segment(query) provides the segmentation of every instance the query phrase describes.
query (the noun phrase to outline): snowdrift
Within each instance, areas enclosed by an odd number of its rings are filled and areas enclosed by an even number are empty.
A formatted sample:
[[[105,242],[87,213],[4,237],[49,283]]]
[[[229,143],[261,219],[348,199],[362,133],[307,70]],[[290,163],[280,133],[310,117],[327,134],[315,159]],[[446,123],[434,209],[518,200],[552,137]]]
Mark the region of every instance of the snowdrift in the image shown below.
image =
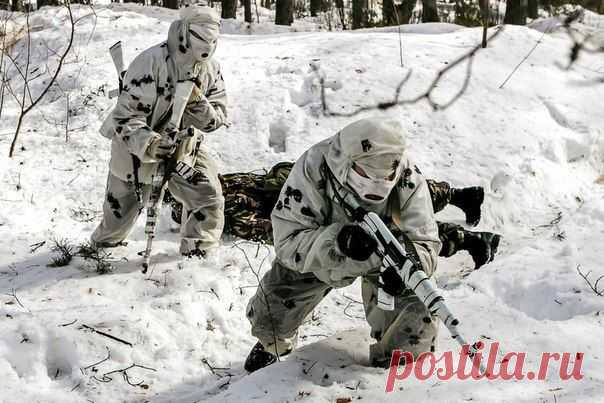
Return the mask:
[[[144,48],[163,40],[174,14],[171,10],[110,5],[78,23],[73,49],[54,89],[27,119],[13,160],[6,157],[19,109],[10,97],[5,99],[0,137],[0,402],[244,402],[333,402],[337,399],[380,401],[601,402],[604,389],[603,298],[595,295],[575,269],[603,276],[604,186],[595,182],[604,172],[602,85],[584,83],[601,76],[602,57],[583,54],[572,71],[563,71],[571,45],[562,31],[548,34],[502,89],[501,84],[543,34],[524,27],[507,27],[497,40],[476,55],[468,91],[450,108],[436,113],[424,103],[364,114],[399,118],[408,131],[411,155],[426,176],[449,181],[456,186],[481,185],[487,190],[480,230],[498,231],[505,237],[495,261],[474,273],[468,254],[442,260],[436,277],[452,309],[462,320],[461,328],[469,340],[499,341],[504,351],[528,352],[527,367],[538,364],[541,352],[585,352],[582,381],[561,381],[553,369],[545,381],[403,381],[392,394],[384,394],[387,371],[364,366],[369,340],[357,284],[331,293],[300,330],[300,350],[284,361],[248,376],[241,365],[255,340],[250,336],[244,308],[275,251],[226,237],[218,255],[209,260],[178,265],[177,236],[170,232],[168,211],[164,212],[149,276],[140,274],[138,251],[145,249],[142,218],[131,235],[128,247],[111,250],[114,270],[101,276],[79,256],[66,267],[50,267],[52,239],[69,239],[73,244],[85,241],[99,221],[109,156],[109,143],[96,130],[114,102],[106,97],[117,81],[107,48],[122,39],[128,61]],[[408,99],[425,90],[438,71],[479,42],[481,30],[443,26],[403,34],[403,68],[400,64],[397,32],[309,32],[284,34],[265,25],[255,30],[269,35],[251,35],[226,23],[216,56],[221,62],[229,96],[231,126],[206,137],[223,173],[267,168],[279,161],[296,159],[308,146],[329,136],[352,119],[322,116],[317,71],[328,82],[327,101],[332,110],[349,111],[359,106],[391,100],[397,84],[410,69],[413,73],[401,96]],[[45,7],[32,15],[33,66],[43,69],[50,55],[42,41],[54,50],[64,46],[67,29],[65,11]],[[444,102],[459,88],[465,69],[454,69],[438,87],[434,97]],[[437,218],[462,224],[462,212],[448,208]],[[438,351],[458,349],[442,327]],[[85,325],[129,342],[131,346],[86,329]],[[86,7],[76,7],[78,17],[90,12]],[[8,77],[18,82],[13,69]]]

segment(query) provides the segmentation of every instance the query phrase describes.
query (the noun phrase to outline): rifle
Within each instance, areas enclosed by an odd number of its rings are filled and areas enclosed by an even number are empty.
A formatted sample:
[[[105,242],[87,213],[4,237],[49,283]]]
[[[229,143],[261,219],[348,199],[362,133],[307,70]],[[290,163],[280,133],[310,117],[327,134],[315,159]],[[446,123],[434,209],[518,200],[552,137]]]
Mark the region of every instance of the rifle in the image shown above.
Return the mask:
[[[184,172],[191,173],[192,169],[182,162],[177,160],[175,156],[168,158],[158,166],[158,170],[152,178],[152,184],[151,193],[147,205],[147,218],[145,228],[145,233],[147,236],[147,245],[143,254],[142,273],[146,273],[149,266],[153,240],[155,236],[155,232],[164,192],[168,181],[174,172]],[[173,140],[175,140],[177,147],[186,137],[191,137],[195,134],[194,129],[179,130],[181,119],[192,91],[194,84],[192,81],[185,81],[176,83],[173,107],[171,117],[163,134],[167,135]]]
[[[337,199],[349,214],[368,234],[372,235],[377,242],[378,248],[376,252],[382,259],[380,273],[391,267],[396,270],[404,285],[418,297],[432,315],[438,317],[449,331],[452,337],[463,347],[468,345],[468,356],[472,358],[479,352],[478,343],[469,345],[457,328],[460,322],[453,314],[446,304],[444,298],[436,285],[421,268],[421,263],[413,256],[415,252],[409,254],[404,246],[399,242],[379,216],[373,212],[368,212],[359,205],[352,193],[348,193],[343,196],[338,192],[333,174],[327,170],[327,175],[330,181]],[[378,288],[377,303],[379,308],[388,311],[395,310],[395,297],[385,292],[382,288]],[[480,366],[481,372],[486,374],[486,370],[481,361]]]

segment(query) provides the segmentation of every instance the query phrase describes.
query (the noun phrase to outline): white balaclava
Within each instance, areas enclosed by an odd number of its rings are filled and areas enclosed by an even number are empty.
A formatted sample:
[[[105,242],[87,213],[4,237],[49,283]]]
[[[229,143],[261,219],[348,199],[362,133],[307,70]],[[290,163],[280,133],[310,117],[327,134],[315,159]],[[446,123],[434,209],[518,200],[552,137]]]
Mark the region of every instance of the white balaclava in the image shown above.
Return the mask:
[[[384,202],[400,178],[404,153],[406,148],[405,136],[401,125],[398,121],[381,118],[367,118],[355,122],[345,127],[334,137],[327,158],[327,163],[338,180],[352,189],[364,202],[372,204]],[[356,164],[357,170],[353,169]],[[360,170],[363,174],[356,171]]]
[[[203,5],[191,5],[180,10],[180,19],[173,22],[170,27],[168,37],[168,43],[169,49],[179,69],[186,71],[196,71],[195,67],[211,59],[216,49],[220,26],[220,17],[213,8]]]

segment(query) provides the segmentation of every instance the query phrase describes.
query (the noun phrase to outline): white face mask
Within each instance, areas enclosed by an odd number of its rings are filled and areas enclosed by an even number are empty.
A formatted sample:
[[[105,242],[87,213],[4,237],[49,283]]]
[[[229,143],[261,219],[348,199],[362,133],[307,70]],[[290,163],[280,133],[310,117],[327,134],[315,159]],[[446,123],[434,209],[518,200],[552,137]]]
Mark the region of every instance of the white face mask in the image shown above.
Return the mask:
[[[217,39],[212,36],[205,33],[198,27],[192,26],[189,28],[190,48],[194,59],[199,62],[207,60],[211,58],[215,51],[217,43]]]
[[[375,179],[367,178],[357,173],[354,169],[350,169],[347,178],[347,183],[357,194],[365,202],[372,204],[377,204],[382,202],[387,198],[397,182],[397,180]]]

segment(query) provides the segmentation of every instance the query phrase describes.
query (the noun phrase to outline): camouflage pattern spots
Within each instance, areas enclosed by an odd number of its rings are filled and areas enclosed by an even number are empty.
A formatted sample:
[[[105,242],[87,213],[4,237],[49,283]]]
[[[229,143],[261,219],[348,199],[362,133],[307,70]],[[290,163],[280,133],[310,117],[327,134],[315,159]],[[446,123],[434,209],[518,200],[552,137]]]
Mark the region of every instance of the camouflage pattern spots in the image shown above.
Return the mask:
[[[431,179],[427,179],[427,182],[431,197],[434,211],[435,213],[442,210],[450,203],[452,194],[451,190],[451,186],[446,182],[437,182]]]

